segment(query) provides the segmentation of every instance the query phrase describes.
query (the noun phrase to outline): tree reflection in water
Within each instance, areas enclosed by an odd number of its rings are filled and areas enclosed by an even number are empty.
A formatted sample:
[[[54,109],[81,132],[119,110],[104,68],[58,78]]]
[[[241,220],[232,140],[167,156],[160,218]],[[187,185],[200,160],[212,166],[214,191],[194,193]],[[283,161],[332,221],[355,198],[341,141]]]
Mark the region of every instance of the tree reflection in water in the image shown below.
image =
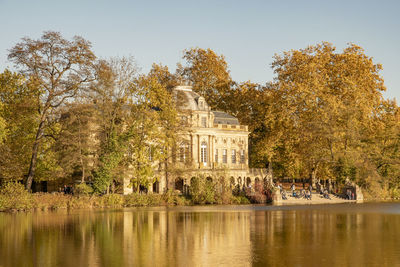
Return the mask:
[[[377,204],[294,207],[252,206],[165,208],[56,212],[50,213],[36,212],[32,213],[0,214],[0,266],[178,266],[248,266],[253,265],[276,266],[318,265],[331,266],[364,266],[368,265],[393,266],[400,263],[400,213],[400,203],[382,203]]]

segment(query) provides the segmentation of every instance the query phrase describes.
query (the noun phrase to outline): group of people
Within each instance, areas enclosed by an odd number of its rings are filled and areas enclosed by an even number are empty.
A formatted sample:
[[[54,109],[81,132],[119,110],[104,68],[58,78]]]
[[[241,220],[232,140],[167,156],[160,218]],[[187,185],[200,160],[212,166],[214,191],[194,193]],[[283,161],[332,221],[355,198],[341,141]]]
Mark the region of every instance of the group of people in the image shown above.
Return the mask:
[[[310,183],[306,189],[304,189],[304,184],[302,189],[298,192],[297,190],[296,192],[296,186],[293,182],[290,187],[291,192],[291,196],[295,198],[304,198],[308,200],[312,200],[312,192],[313,188],[311,184]],[[323,198],[327,199],[331,199],[329,190],[321,185],[317,183],[317,193],[319,193]],[[278,187],[283,200],[287,199],[286,191],[283,189],[282,184],[279,184]],[[351,193],[351,191],[349,195],[348,193],[349,199],[352,199]]]
[[[64,186],[62,189],[60,186],[59,191],[61,193],[67,194],[71,194],[75,193],[73,191],[73,187],[71,186],[64,185]]]
[[[294,183],[293,182],[290,188],[290,189],[292,193],[291,196],[297,198],[304,198],[308,200],[311,200],[312,198],[312,185],[310,184],[307,189],[301,189],[299,193],[296,191],[296,187]],[[279,184],[278,187],[279,190],[283,200],[286,200],[287,198],[286,191],[283,189],[282,184]]]
[[[335,183],[327,183],[324,185],[318,182],[317,182],[315,186],[316,191],[321,197],[326,199],[331,200],[331,198],[330,194],[333,194],[335,189],[336,189],[336,195],[338,195],[338,187],[333,184]],[[312,200],[312,193],[313,187],[310,183],[307,188],[303,182],[303,188],[297,192],[295,183],[292,183],[290,187],[291,195],[291,197],[298,198],[304,198],[308,200]],[[345,198],[349,200],[355,200],[356,198],[354,190],[348,189],[347,189],[345,194]],[[288,199],[286,191],[283,189],[282,184],[278,184],[278,186],[277,186],[279,190],[283,200],[284,200]]]
[[[355,200],[355,195],[353,191],[349,189],[347,189],[346,192],[346,198],[349,200]]]

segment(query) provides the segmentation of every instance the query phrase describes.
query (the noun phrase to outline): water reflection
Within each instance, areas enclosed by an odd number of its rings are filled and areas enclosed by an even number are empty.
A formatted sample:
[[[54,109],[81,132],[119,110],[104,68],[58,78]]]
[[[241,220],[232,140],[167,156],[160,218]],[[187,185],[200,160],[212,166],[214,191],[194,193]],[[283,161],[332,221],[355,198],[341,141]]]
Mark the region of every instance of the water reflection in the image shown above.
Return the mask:
[[[295,207],[218,207],[166,208],[42,213],[0,214],[0,266],[173,266],[217,266],[221,265],[240,266],[322,266],[400,266],[400,203],[383,203],[377,204]]]

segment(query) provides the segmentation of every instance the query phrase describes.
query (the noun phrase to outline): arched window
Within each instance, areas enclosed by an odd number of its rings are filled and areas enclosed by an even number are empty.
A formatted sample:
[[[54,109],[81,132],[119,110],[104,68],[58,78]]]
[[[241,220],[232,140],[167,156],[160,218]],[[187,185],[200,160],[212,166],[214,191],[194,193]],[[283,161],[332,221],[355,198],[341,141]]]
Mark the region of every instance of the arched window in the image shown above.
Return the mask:
[[[204,163],[207,163],[207,144],[206,142],[202,142],[201,145],[201,156],[200,161]]]
[[[184,182],[184,180],[182,178],[178,177],[175,181],[175,190],[179,190],[179,191],[183,192]]]
[[[182,162],[187,162],[189,158],[189,144],[186,142],[182,142],[179,147],[179,161]]]

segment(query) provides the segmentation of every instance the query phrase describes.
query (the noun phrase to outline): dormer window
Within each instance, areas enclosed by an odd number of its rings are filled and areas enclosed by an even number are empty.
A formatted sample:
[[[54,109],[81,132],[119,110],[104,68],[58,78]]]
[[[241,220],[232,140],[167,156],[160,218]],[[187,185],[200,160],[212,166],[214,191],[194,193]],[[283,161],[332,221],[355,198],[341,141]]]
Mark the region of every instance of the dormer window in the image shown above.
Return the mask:
[[[181,116],[181,124],[182,126],[186,126],[188,124],[188,120],[187,116]]]
[[[202,127],[206,128],[207,126],[207,118],[206,117],[202,117],[201,119],[201,123]]]
[[[200,96],[197,101],[198,101],[198,107],[200,110],[204,110],[206,105],[205,100],[204,98]]]

